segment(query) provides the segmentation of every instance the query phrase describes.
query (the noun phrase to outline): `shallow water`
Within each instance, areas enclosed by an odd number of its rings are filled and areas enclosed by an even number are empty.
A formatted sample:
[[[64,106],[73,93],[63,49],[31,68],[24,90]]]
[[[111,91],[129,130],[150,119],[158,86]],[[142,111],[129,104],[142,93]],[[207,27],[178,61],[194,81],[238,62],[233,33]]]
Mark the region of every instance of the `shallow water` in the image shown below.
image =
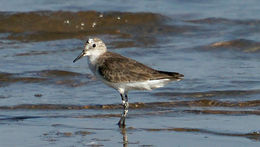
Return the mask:
[[[214,1],[210,2],[202,0],[168,2],[167,0],[162,1],[128,2],[118,0],[113,3],[106,1],[91,2],[81,1],[68,1],[64,2],[56,1],[21,1],[17,2],[3,0],[0,6],[0,102],[0,146],[168,146],[221,146],[259,146],[260,134],[260,110],[260,28],[259,2],[255,0],[247,1]],[[170,71],[175,71],[186,75],[183,81],[171,83],[164,87],[150,92],[140,91],[133,91],[129,93],[130,107],[126,128],[119,129],[116,124],[119,119],[121,111],[121,99],[118,93],[105,85],[94,77],[88,68],[86,57],[73,65],[72,61],[81,52],[86,39],[94,36],[102,38],[107,45],[109,50],[137,60],[156,69]]]

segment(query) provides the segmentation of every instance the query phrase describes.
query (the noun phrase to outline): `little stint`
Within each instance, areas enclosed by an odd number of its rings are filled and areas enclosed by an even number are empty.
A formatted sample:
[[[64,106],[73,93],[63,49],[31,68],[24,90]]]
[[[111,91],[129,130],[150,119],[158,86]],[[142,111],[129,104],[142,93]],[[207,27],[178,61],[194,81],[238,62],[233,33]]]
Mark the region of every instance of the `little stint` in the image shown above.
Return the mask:
[[[106,46],[101,39],[97,38],[93,38],[86,41],[85,47],[81,54],[72,62],[75,62],[84,56],[88,56],[89,63],[89,67],[96,77],[102,81],[109,86],[115,89],[119,92],[122,99],[122,104],[124,109],[120,119],[118,123],[119,127],[125,126],[125,121],[128,111],[129,106],[127,93],[131,90],[150,90],[161,87],[172,81],[178,81],[185,77],[181,74],[175,72],[171,72],[163,71],[156,70],[134,60],[123,56],[119,54],[107,51]]]

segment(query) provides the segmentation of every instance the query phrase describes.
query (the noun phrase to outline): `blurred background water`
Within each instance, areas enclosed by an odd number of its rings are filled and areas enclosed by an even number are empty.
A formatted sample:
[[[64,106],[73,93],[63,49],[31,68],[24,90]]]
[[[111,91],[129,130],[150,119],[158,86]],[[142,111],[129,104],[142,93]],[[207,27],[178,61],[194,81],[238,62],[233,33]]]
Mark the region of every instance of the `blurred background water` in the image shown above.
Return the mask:
[[[259,146],[260,132],[259,118],[260,98],[260,2],[256,0],[243,1],[235,0],[226,1],[222,0],[214,1],[198,0],[126,1],[118,0],[112,1],[100,0],[96,1],[34,0],[0,0],[0,131],[0,146]],[[157,89],[151,92],[135,91],[129,93],[130,109],[126,128],[120,130],[116,125],[121,113],[121,100],[119,94],[96,79],[89,70],[86,58],[73,65],[72,61],[81,52],[85,41],[90,37],[99,37],[103,39],[109,50],[137,60],[156,69],[170,71],[175,71],[185,75],[185,80],[171,83],[163,88]]]

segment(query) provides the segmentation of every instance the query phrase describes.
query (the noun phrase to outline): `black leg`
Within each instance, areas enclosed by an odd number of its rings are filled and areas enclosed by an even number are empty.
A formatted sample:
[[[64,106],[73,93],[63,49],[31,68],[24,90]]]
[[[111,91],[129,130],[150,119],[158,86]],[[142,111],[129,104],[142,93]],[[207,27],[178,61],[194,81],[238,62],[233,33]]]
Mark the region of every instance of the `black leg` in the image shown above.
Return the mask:
[[[125,95],[125,99],[124,110],[124,114],[125,116],[123,121],[124,127],[125,125],[125,121],[128,111],[129,104],[128,101],[128,97],[126,93]]]
[[[124,110],[123,112],[120,119],[118,123],[118,126],[121,128],[123,125],[123,121],[124,117],[123,119],[124,115]],[[124,108],[125,99],[124,95],[120,93],[121,98],[122,100],[122,104]]]
[[[126,93],[125,96],[125,101],[128,102],[128,97]]]
[[[120,119],[118,123],[119,127],[124,127],[125,125],[125,120],[128,112],[128,108],[129,106],[127,94],[123,95],[124,94],[120,94],[122,99],[122,104],[124,109]]]

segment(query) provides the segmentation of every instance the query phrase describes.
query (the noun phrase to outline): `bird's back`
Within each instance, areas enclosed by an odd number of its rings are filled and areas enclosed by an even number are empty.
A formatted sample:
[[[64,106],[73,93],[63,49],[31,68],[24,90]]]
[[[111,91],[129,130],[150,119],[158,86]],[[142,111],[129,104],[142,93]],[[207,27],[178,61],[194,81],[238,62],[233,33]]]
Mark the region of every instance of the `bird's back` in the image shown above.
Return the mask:
[[[120,83],[131,82],[139,82],[152,80],[167,79],[171,80],[172,81],[176,80],[177,81],[182,79],[184,75],[174,72],[158,71],[147,66],[132,59],[128,58],[116,53],[111,52],[107,52],[100,56],[97,62],[96,69],[96,70],[100,76],[101,75],[103,79],[109,82],[115,83],[122,82]]]

